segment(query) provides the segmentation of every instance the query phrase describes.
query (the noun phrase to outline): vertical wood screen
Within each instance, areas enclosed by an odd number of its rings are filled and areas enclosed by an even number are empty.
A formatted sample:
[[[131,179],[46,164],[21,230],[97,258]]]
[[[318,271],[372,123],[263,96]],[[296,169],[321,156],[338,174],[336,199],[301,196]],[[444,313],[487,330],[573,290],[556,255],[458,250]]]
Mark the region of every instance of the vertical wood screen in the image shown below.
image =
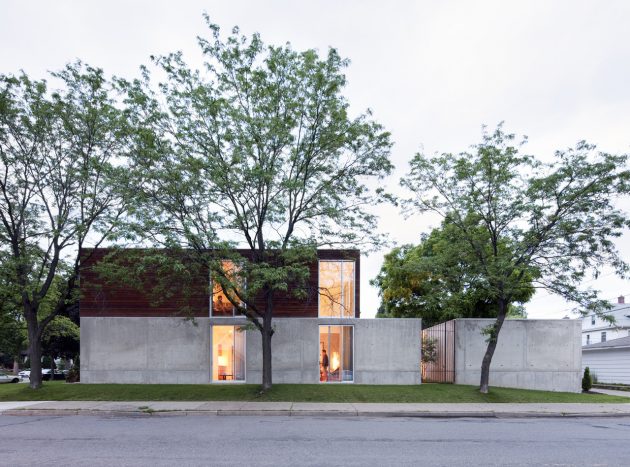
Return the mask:
[[[436,358],[434,362],[422,362],[422,382],[447,383],[455,383],[455,320],[451,320],[423,330],[422,332],[423,346],[430,340],[435,343],[436,354]]]

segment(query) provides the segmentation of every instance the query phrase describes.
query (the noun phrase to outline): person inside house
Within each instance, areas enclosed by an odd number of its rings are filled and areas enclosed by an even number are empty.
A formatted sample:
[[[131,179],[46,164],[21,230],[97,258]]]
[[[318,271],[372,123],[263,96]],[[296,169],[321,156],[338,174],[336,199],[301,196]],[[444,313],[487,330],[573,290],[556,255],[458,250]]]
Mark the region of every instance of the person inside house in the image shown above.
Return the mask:
[[[322,357],[321,362],[322,370],[320,376],[320,381],[327,381],[328,379],[328,373],[329,361],[328,356],[325,349],[323,349],[322,352]]]

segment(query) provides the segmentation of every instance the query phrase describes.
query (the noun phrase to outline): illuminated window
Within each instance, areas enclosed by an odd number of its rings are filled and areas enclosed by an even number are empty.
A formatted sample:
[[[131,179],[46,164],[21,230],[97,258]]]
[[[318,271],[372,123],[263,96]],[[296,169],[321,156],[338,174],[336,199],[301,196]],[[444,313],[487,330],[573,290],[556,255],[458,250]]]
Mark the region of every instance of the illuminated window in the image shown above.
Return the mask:
[[[238,314],[237,309],[228,298],[228,296],[224,293],[219,280],[212,280],[211,316],[219,317],[234,316]],[[237,268],[232,261],[224,260],[226,261],[222,261],[222,269],[229,281],[233,281],[237,280]],[[229,287],[227,292],[230,293]]]
[[[353,382],[353,326],[319,326],[319,333],[320,340],[319,357],[320,382]]]
[[[352,318],[355,316],[355,261],[319,261],[319,317],[329,317]]]
[[[245,331],[238,331],[238,326],[212,326],[212,381],[218,382],[225,381],[245,381]]]

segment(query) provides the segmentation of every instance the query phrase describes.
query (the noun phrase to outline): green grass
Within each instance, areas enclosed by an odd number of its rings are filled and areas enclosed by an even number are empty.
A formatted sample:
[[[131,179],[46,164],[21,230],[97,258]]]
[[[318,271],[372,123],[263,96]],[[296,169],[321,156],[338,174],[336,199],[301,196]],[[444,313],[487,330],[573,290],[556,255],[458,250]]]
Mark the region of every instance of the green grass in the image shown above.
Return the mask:
[[[187,385],[93,384],[69,384],[62,382],[46,382],[40,390],[31,390],[27,384],[0,384],[0,401],[61,400],[118,401],[281,401],[304,402],[396,402],[449,403],[463,402],[476,403],[571,403],[575,402],[598,403],[630,403],[630,398],[597,394],[564,393],[502,388],[491,388],[490,393],[486,395],[480,394],[475,386],[470,386],[443,384],[426,384],[410,386],[384,386],[348,384],[325,384],[306,385],[276,384],[267,394],[259,395],[259,385]]]

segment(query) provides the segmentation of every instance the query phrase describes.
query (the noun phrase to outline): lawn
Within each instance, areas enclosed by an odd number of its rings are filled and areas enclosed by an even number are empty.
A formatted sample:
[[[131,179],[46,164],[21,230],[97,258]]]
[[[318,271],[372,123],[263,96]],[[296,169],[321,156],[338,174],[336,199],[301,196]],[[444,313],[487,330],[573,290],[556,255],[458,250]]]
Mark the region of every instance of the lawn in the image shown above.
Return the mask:
[[[31,390],[27,384],[5,384],[0,386],[0,401],[53,400],[130,401],[281,401],[304,402],[386,402],[451,403],[463,402],[476,403],[575,403],[630,403],[630,398],[597,394],[564,393],[504,388],[491,388],[490,393],[485,395],[479,393],[477,387],[447,384],[427,384],[408,386],[393,386],[346,384],[310,385],[276,384],[267,394],[259,395],[259,385],[234,384],[230,385],[172,385],[168,384],[152,385],[130,384],[68,384],[64,382],[46,382],[41,390]]]

